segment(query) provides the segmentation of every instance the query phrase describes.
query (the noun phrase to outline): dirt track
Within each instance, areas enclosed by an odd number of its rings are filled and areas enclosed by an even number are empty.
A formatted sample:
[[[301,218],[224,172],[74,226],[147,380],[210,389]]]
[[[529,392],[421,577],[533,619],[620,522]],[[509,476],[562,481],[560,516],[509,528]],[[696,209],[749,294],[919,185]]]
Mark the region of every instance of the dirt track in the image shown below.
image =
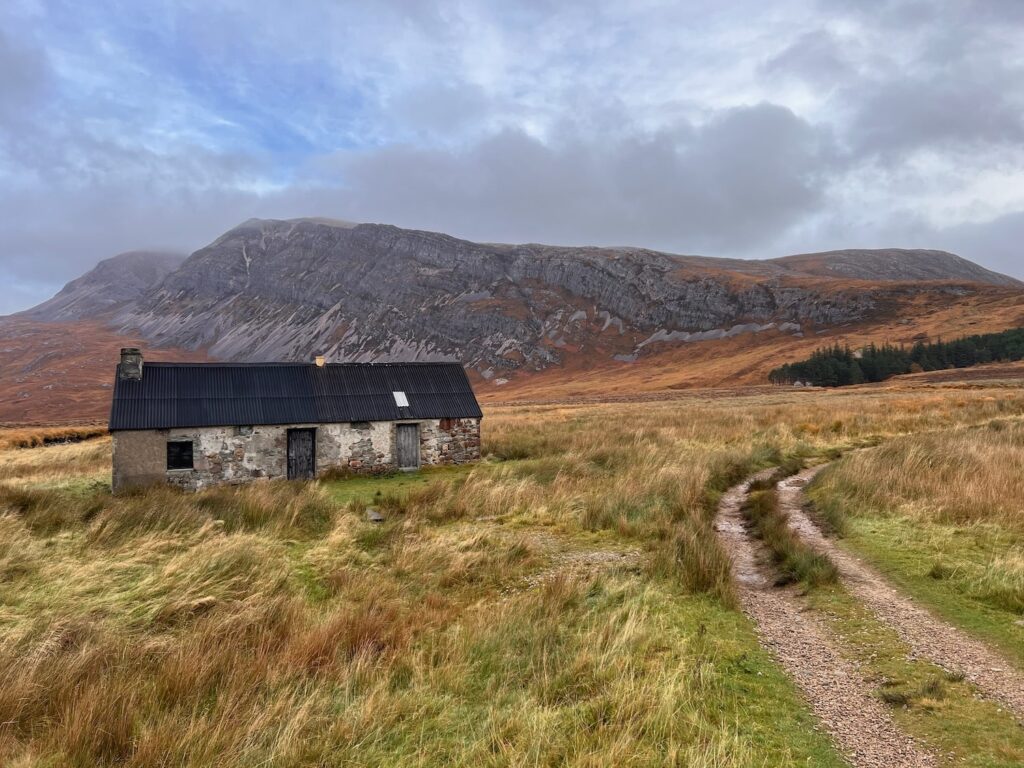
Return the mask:
[[[721,501],[715,526],[733,561],[733,570],[743,610],[753,619],[762,642],[776,657],[807,698],[812,709],[853,765],[859,768],[887,768],[935,765],[935,758],[897,728],[880,702],[872,696],[858,669],[840,654],[828,629],[819,621],[806,612],[795,590],[775,588],[758,563],[758,546],[745,530],[741,508],[752,481],[770,476],[766,472],[728,491]]]
[[[987,696],[1001,703],[1012,711],[1020,722],[1024,723],[1024,675],[998,654],[957,628],[939,619],[893,587],[877,572],[824,536],[816,524],[805,514],[803,489],[824,467],[816,467],[779,483],[779,500],[782,511],[788,515],[789,523],[802,539],[818,551],[827,554],[839,570],[842,581],[851,593],[872,609],[879,620],[893,628],[910,647],[915,656],[927,659],[951,672],[962,674]]]

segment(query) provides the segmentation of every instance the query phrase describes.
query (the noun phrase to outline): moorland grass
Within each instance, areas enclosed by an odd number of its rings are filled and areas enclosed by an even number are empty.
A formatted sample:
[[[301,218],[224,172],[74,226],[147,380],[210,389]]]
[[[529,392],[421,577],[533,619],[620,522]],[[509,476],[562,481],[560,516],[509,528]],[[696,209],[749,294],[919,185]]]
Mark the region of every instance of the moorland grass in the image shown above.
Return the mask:
[[[110,464],[110,437],[98,436],[86,442],[54,443],[30,449],[0,449],[0,482],[7,486],[41,486],[54,487],[79,486],[91,482],[109,482]]]
[[[75,443],[107,435],[108,431],[106,425],[96,424],[76,426],[48,426],[0,427],[0,450],[5,450],[21,448],[31,448],[48,445]]]
[[[740,612],[732,608],[727,562],[711,526],[719,494],[753,470],[926,430],[1017,418],[1024,410],[1024,394],[991,398],[986,391],[925,391],[793,394],[734,399],[490,409],[484,421],[484,464],[402,485],[385,478],[308,483],[266,482],[190,495],[160,488],[113,498],[102,481],[109,440],[0,452],[0,680],[0,763],[14,765],[558,765],[827,766],[843,764]],[[627,553],[636,557],[575,570],[573,557]],[[367,503],[384,510],[384,524],[366,520]]]
[[[1019,502],[1024,491],[1024,424],[1006,419],[977,427],[958,427],[943,432],[902,437],[877,448],[850,455],[821,475],[810,491],[816,510],[845,537],[844,541],[899,584],[949,620],[1000,646],[1003,650],[1024,664],[1024,521]]]

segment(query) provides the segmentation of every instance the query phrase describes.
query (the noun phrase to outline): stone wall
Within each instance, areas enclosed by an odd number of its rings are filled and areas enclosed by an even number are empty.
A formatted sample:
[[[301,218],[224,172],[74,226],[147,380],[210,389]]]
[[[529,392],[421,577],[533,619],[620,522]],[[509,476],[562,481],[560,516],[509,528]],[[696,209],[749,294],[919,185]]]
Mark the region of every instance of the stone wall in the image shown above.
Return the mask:
[[[259,478],[282,478],[287,476],[287,430],[293,428],[316,427],[316,466],[318,475],[336,467],[359,473],[380,473],[395,470],[395,422],[353,422],[320,425],[309,424],[239,427],[223,427],[115,432],[113,436],[113,485],[115,492],[135,486],[164,482],[188,489],[197,490],[215,485],[244,483]],[[462,464],[480,459],[480,419],[437,419],[415,421],[420,427],[421,465]],[[193,469],[166,470],[166,442],[175,440],[191,440],[193,444]]]
[[[432,465],[459,464],[480,460],[480,420],[473,418],[468,419],[445,419],[420,422],[421,464]]]

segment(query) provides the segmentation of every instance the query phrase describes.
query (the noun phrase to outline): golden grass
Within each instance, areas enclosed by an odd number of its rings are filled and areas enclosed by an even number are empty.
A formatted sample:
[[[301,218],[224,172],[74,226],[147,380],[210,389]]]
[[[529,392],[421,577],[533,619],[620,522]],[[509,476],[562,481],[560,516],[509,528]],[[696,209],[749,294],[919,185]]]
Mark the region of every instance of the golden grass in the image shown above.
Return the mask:
[[[871,450],[852,454],[822,476],[812,493],[820,511],[839,531],[850,529],[850,518],[892,518],[899,529],[888,533],[901,539],[908,558],[916,553],[931,580],[949,583],[954,590],[995,608],[1024,615],[1024,517],[1020,503],[1024,489],[1024,424],[1016,420],[994,420],[981,427],[956,427],[941,432],[903,437]]]
[[[30,448],[45,445],[65,443],[74,443],[108,434],[106,426],[98,424],[81,426],[19,427],[4,428],[0,427],[0,450],[7,450],[13,448]]]
[[[1021,512],[1020,499],[1024,498],[1024,423],[996,420],[981,428],[959,428],[931,434],[911,436],[847,457],[837,469],[821,480],[820,488],[833,490],[847,500],[852,510],[863,504],[873,509],[898,511],[902,515],[921,521],[955,524],[995,523],[1024,533],[1024,516]]]
[[[111,442],[108,436],[91,438],[87,442],[55,443],[29,450],[0,450],[0,481],[9,485],[24,487],[42,484],[56,486],[74,482],[98,481],[109,484]]]
[[[385,523],[368,523],[360,500],[338,505],[328,485],[269,482],[190,495],[163,488],[113,498],[102,482],[109,440],[0,452],[0,754],[0,764],[105,765],[636,765],[750,766],[841,763],[789,685],[759,647],[747,621],[732,608],[727,562],[710,526],[718,494],[753,468],[950,426],[1004,420],[1006,436],[1024,411],[1024,393],[976,390],[804,394],[782,392],[762,397],[606,405],[490,409],[484,422],[486,462],[469,472],[379,499]]]

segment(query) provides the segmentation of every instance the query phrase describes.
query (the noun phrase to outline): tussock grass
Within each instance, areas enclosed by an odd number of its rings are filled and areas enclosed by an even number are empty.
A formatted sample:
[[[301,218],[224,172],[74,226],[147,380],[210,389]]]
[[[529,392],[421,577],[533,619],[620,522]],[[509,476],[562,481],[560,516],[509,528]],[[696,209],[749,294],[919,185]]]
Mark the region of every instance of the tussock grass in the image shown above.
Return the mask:
[[[872,450],[851,455],[819,481],[816,498],[843,500],[835,514],[857,514],[856,510],[864,508],[886,513],[896,513],[923,522],[958,525],[995,524],[1024,533],[1024,521],[1018,502],[1024,492],[1024,423],[997,420],[981,428],[960,428],[928,434],[911,436],[889,442]]]
[[[485,463],[420,478],[337,478],[321,483],[264,483],[187,495],[164,487],[113,498],[104,482],[109,440],[0,452],[0,757],[0,763],[108,766],[197,765],[683,765],[719,767],[841,763],[732,602],[728,563],[711,526],[720,493],[755,469],[950,424],[1014,418],[1024,410],[1024,397],[1008,395],[995,402],[979,391],[758,396],[741,399],[493,409],[484,421]],[[638,553],[629,567],[573,566],[573,555]],[[384,513],[384,524],[366,521],[368,503]]]
[[[909,686],[901,686],[890,683],[882,687],[879,693],[879,698],[889,706],[908,708],[914,707],[926,710],[934,709],[938,703],[948,698],[949,694],[947,687],[947,682],[961,682],[962,678],[957,679],[956,676],[942,676],[933,674],[915,685]]]
[[[692,593],[704,593],[714,596],[730,607],[735,606],[736,598],[731,579],[731,568],[729,558],[718,543],[711,522],[707,520],[690,520],[676,527],[667,546],[662,546],[656,551],[653,572],[663,576],[671,576],[677,579],[684,589]]]
[[[40,535],[53,535],[67,529],[82,529],[90,543],[110,546],[122,544],[134,538],[157,534],[181,534],[213,525],[230,532],[269,529],[281,535],[308,536],[324,533],[331,525],[335,508],[320,485],[277,482],[262,482],[239,487],[222,487],[200,494],[186,493],[171,487],[156,487],[112,496],[107,488],[95,487],[75,493],[59,488],[20,487],[0,484],[0,511],[18,516],[30,530]]]
[[[78,442],[104,436],[108,434],[107,428],[102,425],[86,425],[80,426],[21,427],[0,428],[0,450],[5,450],[23,448],[31,448],[48,445]]]
[[[927,573],[931,579],[948,584],[975,599],[1004,610],[1024,615],[1024,517],[1020,512],[1019,500],[1024,494],[1024,423],[997,421],[980,428],[959,428],[940,433],[906,437],[871,450],[853,454],[822,476],[812,492],[818,508],[834,528],[849,530],[851,518],[883,517],[906,521],[920,529],[908,544],[934,557]]]

